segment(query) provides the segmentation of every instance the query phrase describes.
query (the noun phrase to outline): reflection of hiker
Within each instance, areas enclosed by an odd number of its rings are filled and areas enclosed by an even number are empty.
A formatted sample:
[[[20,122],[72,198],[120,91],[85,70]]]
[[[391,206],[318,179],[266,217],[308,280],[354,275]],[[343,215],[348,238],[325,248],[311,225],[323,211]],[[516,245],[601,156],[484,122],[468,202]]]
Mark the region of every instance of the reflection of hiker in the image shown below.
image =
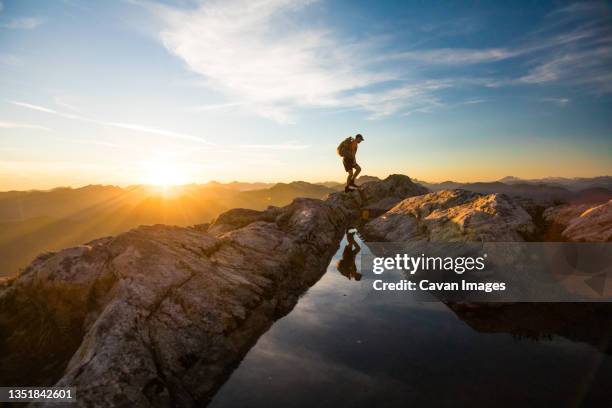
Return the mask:
[[[356,256],[360,251],[360,247],[355,240],[354,237],[355,232],[349,232],[347,229],[346,236],[347,240],[347,244],[343,251],[342,258],[338,261],[337,266],[338,271],[344,276],[348,278],[349,280],[353,279],[360,282],[362,275],[357,271],[356,262]]]
[[[359,187],[355,185],[355,180],[361,171],[361,167],[356,163],[356,155],[358,144],[365,139],[361,134],[357,134],[355,138],[349,137],[342,141],[337,150],[338,154],[343,158],[343,163],[345,170],[348,174],[347,180],[345,188],[345,192],[349,192],[351,186],[357,188]],[[356,171],[353,173],[353,168]]]

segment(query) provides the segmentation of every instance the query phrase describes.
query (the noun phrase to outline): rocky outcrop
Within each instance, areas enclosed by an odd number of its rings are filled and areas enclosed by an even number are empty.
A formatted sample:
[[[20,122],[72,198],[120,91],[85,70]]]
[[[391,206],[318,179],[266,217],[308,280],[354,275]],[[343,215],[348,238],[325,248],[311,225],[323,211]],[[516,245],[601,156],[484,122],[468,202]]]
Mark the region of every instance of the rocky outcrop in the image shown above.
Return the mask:
[[[261,211],[239,208],[230,210],[222,214],[209,226],[207,228],[206,232],[213,235],[220,235],[227,232],[244,227],[254,222],[261,221],[270,222],[274,222],[276,218],[282,211],[279,207],[269,207],[266,211]]]
[[[413,183],[407,176],[399,175],[392,175],[387,178],[384,183],[374,181],[370,181],[362,184],[360,190],[361,197],[364,201],[361,208],[361,220],[369,220],[380,216],[403,200],[404,198],[426,194],[430,191],[419,184]],[[381,197],[385,198],[379,199]]]
[[[77,386],[80,406],[191,406],[205,401],[263,332],[279,317],[291,310],[300,295],[323,274],[346,228],[358,215],[361,207],[390,196],[402,199],[424,190],[407,177],[394,175],[383,181],[365,183],[360,192],[331,194],[325,201],[314,199],[296,199],[289,206],[262,211],[234,210],[222,215],[208,227],[184,228],[161,225],[140,227],[115,237],[102,238],[85,245],[39,256],[17,279],[0,287],[0,382],[4,385],[40,385]]]
[[[591,208],[583,212],[577,217],[573,219],[569,222],[567,227],[562,233],[564,237],[571,241],[580,242],[608,242],[612,241],[612,199],[606,203]]]
[[[409,177],[402,175],[392,175],[383,181],[385,182],[371,181],[362,184],[361,187],[365,201],[365,206],[387,206],[391,208],[390,202],[396,199],[401,200],[410,197],[427,194],[429,190],[421,185],[413,182]]]
[[[369,240],[392,241],[396,242],[421,240],[443,242],[484,241],[523,241],[525,236],[534,232],[535,227],[530,216],[525,210],[503,194],[494,194],[484,195],[463,190],[446,190],[406,199],[378,218],[365,225],[364,232]]]
[[[277,318],[290,310],[301,293],[318,279],[334,252],[346,221],[345,214],[319,200],[297,200],[283,211],[284,218],[278,222],[257,221],[217,236],[185,228],[163,226],[141,227],[116,237],[102,240],[37,259],[17,281],[2,295],[2,310],[18,311],[13,317],[3,316],[8,327],[19,327],[19,320],[32,318],[28,310],[23,316],[18,310],[32,298],[39,303],[52,326],[67,328],[82,340],[57,384],[77,386],[81,404],[145,406],[156,403],[163,405],[189,405],[209,394],[227,371],[250,347],[257,338]],[[25,336],[33,336],[35,332],[14,331],[7,339],[8,355],[17,356],[11,349],[20,349]]]
[[[612,200],[599,205],[583,204],[569,204],[547,208],[544,212],[543,216],[548,225],[549,229],[554,229],[560,231],[560,238],[564,240],[578,242],[608,242],[612,240]]]
[[[549,224],[556,224],[563,227],[564,230],[571,220],[579,216],[585,211],[593,207],[592,205],[588,204],[579,204],[575,205],[569,204],[564,204],[562,205],[554,206],[546,208],[543,213],[543,217],[545,221]]]

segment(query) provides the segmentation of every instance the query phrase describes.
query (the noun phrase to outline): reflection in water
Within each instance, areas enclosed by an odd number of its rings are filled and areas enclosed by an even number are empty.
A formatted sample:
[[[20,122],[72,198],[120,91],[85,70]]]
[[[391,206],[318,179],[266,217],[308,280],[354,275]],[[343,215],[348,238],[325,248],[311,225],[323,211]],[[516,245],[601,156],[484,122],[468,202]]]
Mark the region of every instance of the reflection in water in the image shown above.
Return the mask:
[[[278,321],[264,334],[212,400],[210,407],[337,406],[365,407],[376,406],[436,406],[507,407],[526,406],[549,407],[610,406],[612,399],[612,355],[606,353],[612,319],[611,307],[584,304],[448,305],[438,302],[419,302],[408,292],[374,292],[371,287],[374,276],[365,273],[359,281],[346,279],[342,260],[348,261],[349,271],[356,247],[350,242],[351,237],[365,254],[369,249],[353,234],[346,237],[325,275],[301,298],[293,311]],[[393,279],[403,279],[398,273]]]
[[[608,303],[527,303],[505,304],[450,304],[446,305],[463,321],[475,330],[485,333],[507,333],[519,338],[535,340],[551,340],[557,336],[561,336],[573,341],[585,342],[608,354],[612,354],[612,304]]]
[[[350,280],[360,281],[363,275],[357,271],[356,258],[357,254],[360,252],[361,248],[354,238],[356,231],[355,229],[347,229],[346,236],[346,244],[342,253],[342,258],[337,263],[337,270],[344,276]]]

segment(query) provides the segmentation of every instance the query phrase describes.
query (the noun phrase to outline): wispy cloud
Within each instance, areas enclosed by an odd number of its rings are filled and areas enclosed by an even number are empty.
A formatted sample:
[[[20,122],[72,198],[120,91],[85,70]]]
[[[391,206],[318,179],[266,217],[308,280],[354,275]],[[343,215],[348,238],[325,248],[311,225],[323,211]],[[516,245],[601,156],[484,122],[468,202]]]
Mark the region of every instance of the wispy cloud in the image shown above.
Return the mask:
[[[475,49],[453,48],[442,48],[438,49],[432,49],[402,52],[384,56],[382,58],[387,61],[398,60],[414,61],[427,64],[438,65],[465,65],[494,62],[503,60],[520,55],[526,51],[519,49],[515,50],[503,48]]]
[[[61,107],[66,108],[72,111],[79,112],[80,112],[81,109],[76,106],[75,104],[71,103],[69,103],[65,100],[66,98],[62,96],[56,96],[54,99],[56,105],[60,106]]]
[[[28,129],[41,130],[50,131],[51,129],[50,128],[38,125],[25,123],[12,122],[0,121],[0,129]]]
[[[370,119],[378,119],[401,111],[405,114],[409,114],[417,112],[425,113],[430,111],[435,108],[445,105],[439,98],[435,96],[435,92],[452,86],[452,81],[436,80],[431,80],[412,84],[407,84],[384,91],[358,93],[350,97],[346,104],[355,106],[371,112],[369,116]]]
[[[163,129],[146,126],[138,124],[114,122],[97,121],[95,122],[103,125],[115,127],[124,129],[131,130],[159,135],[171,138],[192,141],[198,143],[203,143],[208,145],[212,145],[212,143],[208,142],[203,139],[199,137]]]
[[[560,84],[567,86],[580,86],[593,93],[612,93],[612,33],[609,17],[612,12],[612,7],[603,2],[572,4],[556,10],[549,15],[541,28],[534,34],[536,39],[545,35],[543,43],[550,46],[545,51],[535,56],[530,62],[531,68],[523,75],[508,83],[511,84],[533,84],[537,85]]]
[[[469,99],[458,103],[457,105],[469,105],[478,104],[486,102],[486,99],[483,99],[475,98],[473,99]]]
[[[414,49],[407,51],[382,51],[363,40],[358,42],[342,36],[331,28],[307,26],[299,16],[314,0],[230,0],[197,2],[195,8],[181,9],[157,4],[145,3],[162,21],[159,36],[162,43],[170,52],[185,62],[190,69],[204,78],[207,85],[224,94],[232,102],[201,106],[193,109],[202,111],[233,108],[242,108],[282,123],[294,123],[296,111],[302,108],[360,109],[367,112],[371,120],[398,113],[428,112],[440,107],[457,105],[443,101],[439,91],[460,86],[501,86],[537,84],[567,80],[573,84],[597,84],[598,92],[612,92],[612,72],[605,68],[611,66],[612,37],[609,26],[602,19],[602,5],[588,3],[567,6],[552,13],[534,33],[524,35],[511,46],[477,49],[457,48]],[[444,78],[429,76],[427,69],[439,66],[467,66],[475,64],[488,64],[515,58],[532,58],[524,63],[528,68],[524,74],[513,77],[496,76],[493,70],[490,78]]]
[[[25,17],[21,18],[8,19],[4,21],[0,21],[0,28],[13,29],[33,29],[43,24],[46,20],[42,18],[36,17]]]
[[[28,17],[8,18],[4,18],[0,17],[0,28],[11,29],[33,29],[45,23],[47,19],[39,17]],[[0,15],[4,10],[4,5],[2,1],[0,1]]]
[[[247,144],[239,145],[238,147],[243,149],[264,150],[301,150],[306,149],[310,147],[309,145],[289,143],[284,143],[282,144]]]
[[[570,102],[571,100],[568,98],[562,98],[548,97],[546,98],[542,98],[541,101],[543,102],[552,103],[557,105],[563,107],[567,106]]]
[[[16,101],[8,101],[17,106],[37,111],[55,115],[68,119],[72,119],[88,121],[92,121],[92,120],[85,118],[72,114],[60,112],[56,110],[49,108],[45,107],[24,102]]]
[[[574,16],[570,18],[575,18],[575,14],[591,14],[604,15],[610,12],[610,8],[605,2],[595,1],[586,1],[584,2],[579,2],[568,4],[567,6],[561,7],[557,9],[550,13],[550,17],[557,19],[560,15],[563,19],[563,15],[568,16]]]
[[[354,42],[340,40],[330,29],[305,27],[295,15],[313,1],[307,0],[290,1],[286,0],[237,0],[218,2],[206,2],[194,9],[184,10],[158,5],[148,6],[162,19],[163,25],[160,34],[161,41],[170,52],[184,61],[190,69],[206,78],[209,84],[227,95],[229,100],[237,100],[251,110],[280,122],[292,122],[295,108],[312,107],[345,107],[350,100],[344,94],[358,91],[372,85],[399,78],[398,74],[369,68],[365,45]],[[380,106],[368,105],[363,108],[375,112],[381,110]]]
[[[610,68],[612,64],[612,36],[609,45],[597,47],[589,50],[573,50],[540,59],[536,66],[525,75],[519,78],[514,82],[525,84],[543,84],[557,82],[568,84],[586,85],[593,93],[612,93],[612,72]]]
[[[391,59],[412,61],[432,66],[439,65],[449,65],[460,66],[489,63],[515,58],[528,58],[523,65],[528,67],[526,73],[510,78],[491,78],[482,83],[486,86],[539,85],[556,84],[567,86],[580,86],[592,93],[612,93],[612,27],[609,23],[609,16],[612,11],[612,7],[604,3],[577,3],[555,10],[547,16],[539,28],[525,36],[522,42],[511,47],[475,50],[471,49],[441,49],[412,51],[391,55]]]
[[[83,121],[103,126],[107,126],[162,136],[175,139],[185,140],[201,144],[210,145],[215,145],[200,137],[159,128],[139,124],[116,122],[94,119],[78,115],[65,113],[46,107],[18,101],[9,101],[14,105],[33,110],[59,116],[68,119]]]
[[[23,102],[15,101],[9,101],[14,105],[42,112],[53,114],[58,114],[60,113],[52,109],[48,108]]]
[[[135,152],[142,151],[142,147],[135,146],[123,143],[119,144],[120,143],[115,143],[103,141],[98,140],[86,139],[64,138],[58,137],[54,139],[64,142],[84,144],[96,146],[109,147],[114,149],[127,150]]]
[[[196,143],[199,145],[196,149],[206,154],[216,153],[240,154],[242,158],[246,152],[250,152],[254,154],[258,152],[287,150],[301,150],[309,148],[309,145],[301,144],[294,142],[289,142],[273,144],[249,144],[227,145],[222,146],[208,142],[201,138],[194,136],[163,129],[146,126],[138,124],[104,121],[73,114],[64,113],[51,108],[24,102],[16,101],[9,101],[14,105],[40,112],[54,115],[69,119],[82,121],[102,126],[109,126],[134,131],[158,135],[174,139],[184,140]],[[122,149],[139,150],[135,147],[130,145],[99,141],[87,139],[61,139],[66,142],[94,145]],[[13,122],[4,122],[0,121],[0,128],[16,128],[46,130],[52,130],[43,126]],[[191,148],[185,151],[193,153],[195,148]]]

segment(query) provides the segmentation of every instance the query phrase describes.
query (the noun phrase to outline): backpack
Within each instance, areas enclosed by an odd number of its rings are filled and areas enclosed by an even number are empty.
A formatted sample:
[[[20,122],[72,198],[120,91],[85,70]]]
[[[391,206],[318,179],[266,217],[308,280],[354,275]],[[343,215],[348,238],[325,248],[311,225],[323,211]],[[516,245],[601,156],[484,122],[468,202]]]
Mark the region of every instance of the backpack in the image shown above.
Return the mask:
[[[347,138],[345,139],[338,145],[337,150],[337,152],[339,156],[344,157],[348,156],[349,154],[350,145],[353,140],[352,136]]]

